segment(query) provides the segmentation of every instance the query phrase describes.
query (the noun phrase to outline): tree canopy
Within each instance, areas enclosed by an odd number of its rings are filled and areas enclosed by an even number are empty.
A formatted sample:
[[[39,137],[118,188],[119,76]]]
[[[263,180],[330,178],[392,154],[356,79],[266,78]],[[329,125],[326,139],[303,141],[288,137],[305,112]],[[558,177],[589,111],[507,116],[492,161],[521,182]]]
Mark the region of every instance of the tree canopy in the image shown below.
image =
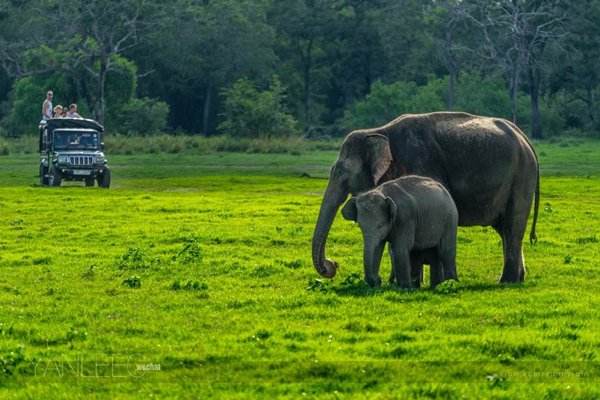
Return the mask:
[[[313,133],[338,134],[384,122],[400,114],[445,110],[458,110],[513,119],[535,138],[565,133],[600,137],[600,116],[596,108],[600,94],[600,76],[596,67],[600,58],[600,0],[565,1],[503,0],[491,2],[484,0],[175,0],[161,4],[147,0],[4,0],[0,5],[0,133],[16,136],[31,131],[37,124],[45,92],[53,88],[56,102],[77,103],[81,111],[105,123],[110,130],[134,134],[160,130],[181,131],[197,134],[268,135]]]

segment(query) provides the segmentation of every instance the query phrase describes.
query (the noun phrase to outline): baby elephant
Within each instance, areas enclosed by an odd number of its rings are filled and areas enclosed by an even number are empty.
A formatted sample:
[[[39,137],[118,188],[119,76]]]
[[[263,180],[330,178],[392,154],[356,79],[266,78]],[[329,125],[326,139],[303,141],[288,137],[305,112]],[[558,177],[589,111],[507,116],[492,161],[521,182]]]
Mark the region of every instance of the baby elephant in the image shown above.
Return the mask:
[[[429,178],[418,176],[405,176],[385,183],[376,188],[352,198],[346,204],[341,211],[345,219],[357,221],[362,231],[364,242],[364,261],[365,281],[372,286],[378,286],[382,283],[379,274],[380,263],[385,243],[389,242],[392,261],[392,274],[391,281],[395,280],[400,287],[409,288],[415,286],[421,272],[413,269],[420,268],[424,261],[431,264],[431,287],[447,279],[457,279],[455,260],[458,214],[455,203],[446,189],[439,183]]]

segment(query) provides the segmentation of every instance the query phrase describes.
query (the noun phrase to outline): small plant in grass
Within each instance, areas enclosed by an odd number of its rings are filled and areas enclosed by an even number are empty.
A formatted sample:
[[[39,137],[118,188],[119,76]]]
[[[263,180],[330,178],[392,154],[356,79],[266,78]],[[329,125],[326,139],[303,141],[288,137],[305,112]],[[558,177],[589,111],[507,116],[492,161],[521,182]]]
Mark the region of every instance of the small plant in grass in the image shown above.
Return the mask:
[[[321,279],[312,279],[314,280],[309,279],[308,284],[306,288],[307,291],[312,291],[325,293],[329,291],[331,287],[330,283]]]
[[[504,378],[496,374],[486,375],[486,379],[490,388],[505,388],[507,385]]]
[[[303,265],[303,264],[302,260],[298,259],[291,261],[282,261],[283,266],[290,269],[298,269],[302,267]]]
[[[436,293],[443,294],[452,294],[457,293],[459,288],[459,284],[457,281],[453,280],[448,280],[443,282],[436,286],[434,290]]]
[[[180,251],[173,257],[173,261],[179,262],[183,264],[196,264],[202,262],[202,252],[199,239],[195,237],[191,237],[186,239],[184,245]]]
[[[364,282],[360,274],[358,273],[351,273],[351,274],[345,277],[341,284],[342,287],[349,287],[362,286]]]
[[[193,281],[189,280],[185,282],[182,282],[178,280],[171,285],[171,290],[178,291],[178,290],[195,291],[199,291],[206,290],[208,289],[208,285],[206,283],[197,281]]]
[[[580,244],[597,243],[599,242],[599,240],[595,235],[593,236],[585,237],[581,237],[576,239],[576,243],[582,245]]]
[[[121,270],[141,270],[151,268],[152,262],[142,249],[138,248],[130,248],[121,256],[120,256],[117,262],[117,267]]]
[[[51,257],[46,256],[46,257],[33,258],[32,263],[34,265],[47,265],[51,263],[52,259]]]
[[[135,275],[123,280],[122,285],[123,283],[123,285],[134,289],[141,288],[141,279],[139,276]]]
[[[86,340],[88,335],[86,331],[82,330],[74,329],[76,328],[71,327],[67,333],[66,335],[66,339],[68,342],[72,342],[78,340],[82,341]]]
[[[93,280],[95,277],[95,270],[94,270],[96,266],[92,264],[81,274],[82,279],[87,280]]]
[[[260,329],[253,335],[247,338],[247,341],[264,341],[269,339],[272,335],[269,331],[264,329]]]
[[[23,346],[19,346],[11,351],[5,354],[0,355],[0,376],[4,376],[13,375],[15,371],[25,360],[24,350]]]

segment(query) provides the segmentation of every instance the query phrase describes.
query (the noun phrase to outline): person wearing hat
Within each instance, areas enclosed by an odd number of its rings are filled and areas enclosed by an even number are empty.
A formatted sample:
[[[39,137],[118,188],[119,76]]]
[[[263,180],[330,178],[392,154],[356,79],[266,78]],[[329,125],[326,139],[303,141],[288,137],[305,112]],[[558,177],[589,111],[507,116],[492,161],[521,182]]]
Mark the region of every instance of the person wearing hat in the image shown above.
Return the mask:
[[[54,107],[54,113],[53,117],[56,118],[62,118],[64,117],[63,112],[63,107],[60,105],[58,105]]]

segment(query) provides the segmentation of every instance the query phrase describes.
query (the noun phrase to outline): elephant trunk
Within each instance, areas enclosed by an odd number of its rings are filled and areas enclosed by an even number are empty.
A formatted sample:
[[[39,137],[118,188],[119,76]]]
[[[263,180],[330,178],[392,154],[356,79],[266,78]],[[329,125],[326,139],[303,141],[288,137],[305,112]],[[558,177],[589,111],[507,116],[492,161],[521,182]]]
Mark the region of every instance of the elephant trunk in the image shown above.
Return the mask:
[[[330,181],[324,196],[321,206],[317,222],[312,241],[312,255],[313,263],[318,273],[322,276],[328,278],[333,278],[339,265],[334,261],[325,258],[325,247],[328,234],[338,209],[347,197],[348,192],[342,189],[339,185],[334,182]]]

